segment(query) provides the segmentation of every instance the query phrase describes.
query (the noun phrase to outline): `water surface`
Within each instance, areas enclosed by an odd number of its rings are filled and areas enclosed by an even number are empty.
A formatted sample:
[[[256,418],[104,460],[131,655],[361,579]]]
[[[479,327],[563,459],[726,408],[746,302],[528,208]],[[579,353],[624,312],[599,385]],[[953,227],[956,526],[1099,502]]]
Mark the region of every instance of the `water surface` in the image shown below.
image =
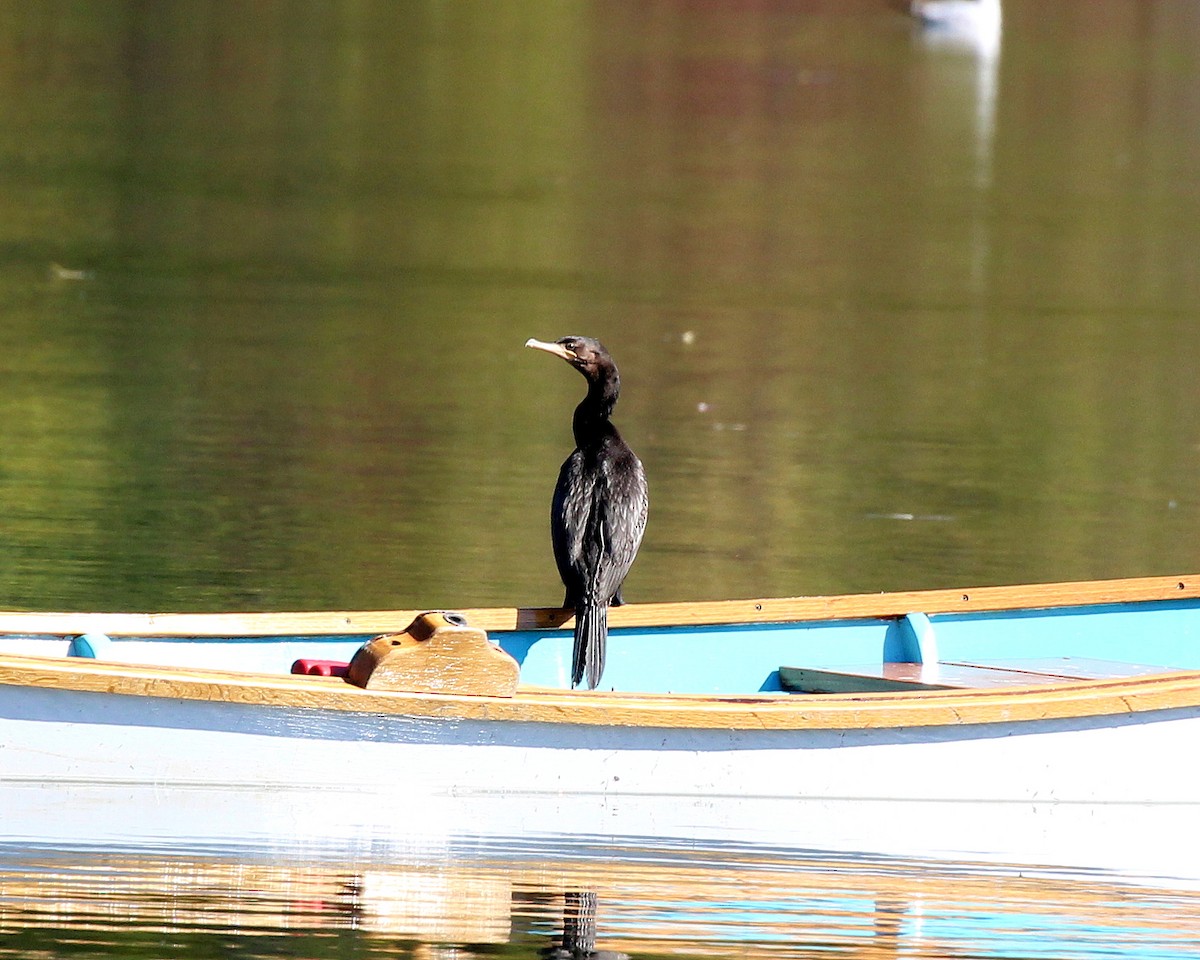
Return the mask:
[[[1145,889],[1092,879],[1026,876],[1003,869],[884,860],[827,860],[731,850],[579,849],[464,850],[385,865],[313,861],[279,862],[268,856],[183,856],[147,851],[5,851],[0,857],[0,957],[280,957],[646,957],[695,956],[758,958],[1012,957],[1081,960],[1104,957],[1173,958],[1200,955],[1200,901],[1194,891]]]
[[[652,519],[626,595],[646,601],[1154,574],[1193,569],[1198,528],[1197,273],[1198,12],[1189,0],[1006,2],[1002,44],[977,46],[923,35],[884,1],[737,5],[679,2],[480,6],[436,3],[74,4],[0,4],[0,525],[0,606],[52,608],[412,607],[556,603],[560,592],[549,552],[546,510],[582,380],[521,343],[581,331],[606,339],[625,375],[618,421],[652,478]]]
[[[802,594],[1191,572],[1200,540],[1200,349],[1198,345],[1200,217],[1200,8],[1191,0],[1006,0],[1000,42],[923,35],[886,0],[721,3],[675,0],[503,4],[198,0],[168,3],[0,3],[0,608],[218,610],[555,604],[562,597],[548,546],[547,506],[582,380],[523,341],[580,332],[605,339],[622,367],[618,424],[646,464],[653,502],[645,542],[625,592],[630,601]],[[1102,878],[1027,878],[1010,871],[708,853],[662,861],[642,852],[472,854],[416,863],[287,863],[200,851],[8,850],[0,860],[0,956],[558,956],[556,949],[658,955],[1144,957],[1198,955],[1195,893],[1135,888]]]

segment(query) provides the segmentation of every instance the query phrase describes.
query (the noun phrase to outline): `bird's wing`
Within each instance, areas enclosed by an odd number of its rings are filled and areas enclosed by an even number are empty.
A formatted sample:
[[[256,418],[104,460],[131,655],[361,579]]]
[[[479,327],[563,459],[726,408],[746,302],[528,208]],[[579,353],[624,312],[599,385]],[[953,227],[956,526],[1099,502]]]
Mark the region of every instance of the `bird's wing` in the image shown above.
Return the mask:
[[[639,549],[646,522],[648,503],[645,475],[640,462],[631,454],[633,467],[623,467],[618,463],[609,463],[593,502],[588,524],[595,533],[593,541],[599,548],[595,555],[588,558],[588,567],[595,575],[598,595],[606,601],[616,593],[627,575]]]
[[[571,606],[578,602],[583,582],[582,570],[580,561],[583,554],[583,541],[587,531],[592,499],[582,481],[583,466],[582,455],[576,450],[562,465],[555,490],[551,508],[551,537],[556,564],[567,591],[566,605]]]
[[[568,605],[577,605],[585,599],[607,602],[617,591],[631,567],[641,542],[647,515],[647,486],[642,465],[631,452],[626,458],[603,459],[595,471],[587,469],[582,453],[576,451],[561,467],[551,510],[552,540],[556,562],[567,591]]]

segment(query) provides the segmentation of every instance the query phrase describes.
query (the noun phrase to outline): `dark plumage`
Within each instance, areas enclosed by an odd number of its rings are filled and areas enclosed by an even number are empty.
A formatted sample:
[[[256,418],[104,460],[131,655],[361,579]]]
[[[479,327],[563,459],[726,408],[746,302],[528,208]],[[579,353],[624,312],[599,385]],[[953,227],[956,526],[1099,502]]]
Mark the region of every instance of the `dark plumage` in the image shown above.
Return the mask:
[[[621,587],[639,548],[645,525],[648,505],[647,486],[643,466],[609,419],[620,392],[619,371],[606,349],[595,339],[571,336],[549,343],[529,339],[525,345],[557,355],[579,371],[588,382],[588,393],[574,411],[573,430],[576,448],[562,465],[552,503],[551,528],[555,559],[566,590],[564,606],[574,608],[576,618],[571,686],[578,685],[585,675],[589,688],[597,687],[604,669],[608,604],[622,604]]]

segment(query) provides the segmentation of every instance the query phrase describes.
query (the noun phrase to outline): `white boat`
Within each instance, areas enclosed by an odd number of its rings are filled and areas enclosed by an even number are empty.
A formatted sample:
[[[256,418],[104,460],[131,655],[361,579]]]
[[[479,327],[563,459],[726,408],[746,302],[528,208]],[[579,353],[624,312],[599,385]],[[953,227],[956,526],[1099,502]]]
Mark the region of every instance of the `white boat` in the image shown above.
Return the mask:
[[[1002,21],[1001,0],[911,0],[910,12],[924,28],[935,30],[941,30],[962,35],[974,34],[983,37],[990,37],[999,34]]]
[[[1108,870],[1148,878],[1200,879],[1200,778],[1191,759],[1200,736],[1200,576],[835,597],[634,605],[612,609],[605,691],[571,691],[569,612],[533,609],[292,614],[0,614],[0,841],[332,849],[366,855],[488,839],[727,844]]]

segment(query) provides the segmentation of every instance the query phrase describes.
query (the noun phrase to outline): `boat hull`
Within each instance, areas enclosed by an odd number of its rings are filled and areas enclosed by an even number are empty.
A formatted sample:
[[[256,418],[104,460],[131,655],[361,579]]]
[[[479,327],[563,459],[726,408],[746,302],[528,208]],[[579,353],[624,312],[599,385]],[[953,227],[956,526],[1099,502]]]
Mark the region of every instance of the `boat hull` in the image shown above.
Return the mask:
[[[1200,577],[1190,577],[875,595],[623,606],[612,610],[605,692],[566,690],[572,640],[569,611],[528,609],[416,615],[412,611],[304,614],[0,614],[0,841],[197,848],[256,846],[282,851],[387,857],[424,847],[567,838],[604,844],[749,845],[778,849],[999,862],[1051,869],[1100,869],[1151,878],[1200,880],[1200,780],[1191,761],[1200,738]],[[348,679],[290,674],[293,658],[354,658],[369,645],[374,671]]]
[[[414,717],[25,687],[6,689],[0,713],[0,798],[6,811],[0,839],[131,845],[252,845],[297,851],[393,852],[501,838],[592,838],[605,843],[752,844],[779,849],[842,851],[1029,864],[1051,868],[1094,868],[1145,876],[1188,878],[1197,872],[1192,826],[1200,815],[1200,787],[1186,762],[1200,736],[1200,707],[1016,722],[916,727],[766,730],[648,727]]]

